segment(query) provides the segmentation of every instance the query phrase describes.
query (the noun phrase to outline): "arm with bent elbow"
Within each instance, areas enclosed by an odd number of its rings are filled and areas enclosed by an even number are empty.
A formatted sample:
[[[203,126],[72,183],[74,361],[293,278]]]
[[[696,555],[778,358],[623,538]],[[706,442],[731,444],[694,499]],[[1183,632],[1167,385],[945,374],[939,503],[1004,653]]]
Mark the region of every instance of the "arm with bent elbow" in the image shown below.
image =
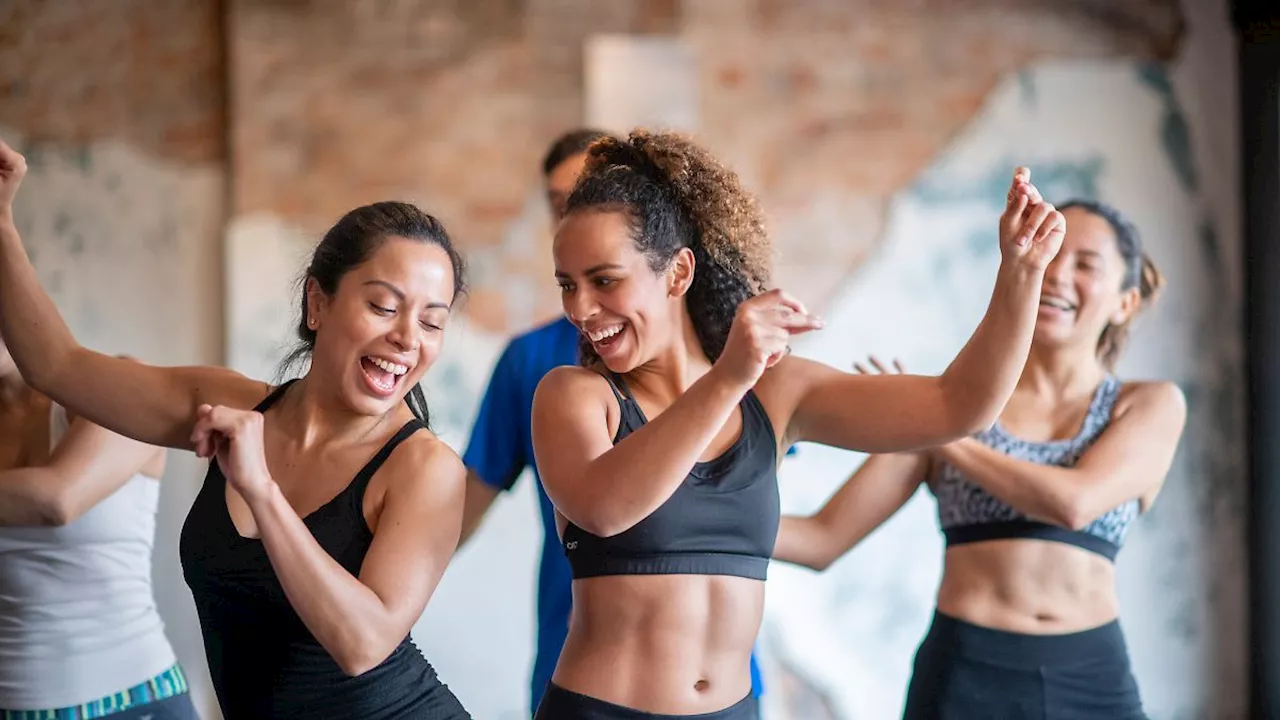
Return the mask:
[[[1073,530],[1081,530],[1105,513],[1130,500],[1139,499],[1144,510],[1152,503],[1170,468],[1185,424],[1186,410],[1184,395],[1173,383],[1153,383],[1134,388],[1132,402],[1119,414],[1073,467],[1050,466],[1012,458],[973,439],[964,439],[934,451],[984,490],[1024,514]]]
[[[542,380],[535,394],[532,419],[533,441],[539,471],[545,490],[562,516],[593,535],[608,537],[623,532],[650,514],[672,495],[719,432],[742,397],[746,388],[725,378],[714,369],[692,384],[671,406],[614,446],[608,427],[608,405],[614,398],[602,379],[590,370],[568,367],[555,369]]]
[[[41,286],[15,226],[13,201],[26,171],[25,158],[0,140],[0,333],[21,374],[30,385],[72,412],[108,429],[147,444],[190,450],[189,437],[197,405],[207,402],[252,407],[265,393],[265,386],[226,369],[205,367],[159,368],[89,350],[77,343],[53,302]]]
[[[872,455],[850,476],[817,513],[809,516],[782,516],[773,559],[823,571],[901,509],[926,479],[929,465],[927,456],[916,453]]]
[[[271,477],[262,448],[262,415],[258,412],[202,406],[192,439],[200,457],[215,457],[229,485],[248,507],[260,539],[288,600],[308,630],[347,675],[357,676],[381,664],[407,635],[424,610],[456,548],[460,530],[465,474],[463,463],[449,447],[423,430],[404,440],[378,470],[365,496],[375,492],[373,483],[386,479],[378,516],[367,520],[374,537],[356,576],[336,561],[318,542]]]
[[[988,310],[968,342],[940,377],[904,375],[868,376],[845,373],[814,363],[802,367],[791,382],[799,398],[791,425],[797,438],[853,450],[877,453],[906,451],[935,446],[984,429],[995,421],[1014,389],[1026,360],[1035,325],[1044,271],[1060,249],[1066,224],[1060,213],[1042,199],[1029,181],[1029,172],[1020,167],[1010,189],[999,232],[1002,260]]]
[[[72,522],[117,490],[147,465],[162,465],[162,450],[113,433],[82,418],[73,421],[45,464],[0,472],[0,526],[60,526]]]

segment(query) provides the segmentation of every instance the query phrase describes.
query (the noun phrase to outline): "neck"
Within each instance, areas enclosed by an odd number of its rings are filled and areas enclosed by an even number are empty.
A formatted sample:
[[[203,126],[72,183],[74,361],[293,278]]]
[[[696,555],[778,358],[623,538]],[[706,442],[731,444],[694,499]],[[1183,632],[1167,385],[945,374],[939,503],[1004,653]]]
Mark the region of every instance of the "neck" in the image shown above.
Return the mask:
[[[339,443],[357,441],[366,437],[387,421],[388,415],[370,416],[354,412],[343,404],[336,393],[324,390],[326,383],[318,381],[313,370],[296,382],[279,402],[280,415],[284,425],[293,430],[288,434],[304,448],[320,446],[335,442]]]
[[[1056,398],[1067,398],[1093,392],[1106,374],[1106,370],[1099,361],[1094,350],[1086,348],[1047,348],[1033,344],[1018,384],[1018,388],[1040,395],[1047,395]]]
[[[672,403],[694,383],[710,370],[711,364],[707,359],[689,317],[684,314],[680,333],[667,345],[667,349],[650,361],[628,373],[629,384],[643,388],[645,394],[664,401],[664,405]]]

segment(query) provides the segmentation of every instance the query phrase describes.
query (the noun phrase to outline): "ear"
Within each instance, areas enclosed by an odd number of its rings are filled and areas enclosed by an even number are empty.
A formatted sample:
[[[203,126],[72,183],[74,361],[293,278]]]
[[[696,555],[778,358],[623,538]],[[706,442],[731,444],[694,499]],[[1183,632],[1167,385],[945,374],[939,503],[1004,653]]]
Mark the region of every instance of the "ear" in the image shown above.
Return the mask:
[[[1110,318],[1110,324],[1115,325],[1122,325],[1128,322],[1134,315],[1138,309],[1141,303],[1141,294],[1139,289],[1135,287],[1122,292],[1119,306]]]
[[[304,319],[308,328],[313,331],[318,330],[324,315],[327,311],[329,303],[329,297],[322,289],[314,278],[308,278],[306,282],[306,299],[307,315]]]
[[[680,297],[686,294],[693,281],[696,263],[692,251],[688,248],[681,248],[672,259],[668,275],[669,294],[674,297]]]

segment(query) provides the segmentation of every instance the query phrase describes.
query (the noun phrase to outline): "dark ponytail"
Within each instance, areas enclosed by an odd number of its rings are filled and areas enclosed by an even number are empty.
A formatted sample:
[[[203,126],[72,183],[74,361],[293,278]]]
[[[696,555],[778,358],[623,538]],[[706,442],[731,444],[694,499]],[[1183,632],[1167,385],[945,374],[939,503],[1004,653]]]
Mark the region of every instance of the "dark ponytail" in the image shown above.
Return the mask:
[[[695,258],[694,276],[686,296],[686,306],[702,349],[712,363],[723,351],[738,305],[768,288],[771,247],[756,199],[743,188],[737,175],[718,162],[709,152],[679,134],[635,131],[625,140],[605,137],[590,145],[586,167],[566,205],[566,212],[622,210],[629,218],[636,247],[647,257],[654,272],[664,271],[681,248],[690,248]],[[582,363],[587,366],[599,359],[585,337],[580,344]]]

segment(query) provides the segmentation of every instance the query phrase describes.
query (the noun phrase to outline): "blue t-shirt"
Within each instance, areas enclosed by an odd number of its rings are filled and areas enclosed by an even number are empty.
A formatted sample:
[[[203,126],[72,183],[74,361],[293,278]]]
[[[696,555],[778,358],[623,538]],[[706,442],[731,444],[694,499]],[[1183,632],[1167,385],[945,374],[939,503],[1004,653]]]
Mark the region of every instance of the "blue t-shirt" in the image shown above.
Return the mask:
[[[514,338],[503,352],[494,370],[478,413],[463,461],[484,483],[501,490],[509,490],[527,466],[534,472],[544,533],[538,584],[537,611],[538,621],[537,646],[531,682],[531,712],[536,709],[551,678],[566,637],[571,607],[571,570],[558,539],[554,509],[538,478],[531,438],[531,415],[534,392],[542,377],[554,367],[578,364],[579,331],[566,319],[561,318]],[[753,652],[751,663],[753,693],[758,696],[762,691],[759,667]]]

